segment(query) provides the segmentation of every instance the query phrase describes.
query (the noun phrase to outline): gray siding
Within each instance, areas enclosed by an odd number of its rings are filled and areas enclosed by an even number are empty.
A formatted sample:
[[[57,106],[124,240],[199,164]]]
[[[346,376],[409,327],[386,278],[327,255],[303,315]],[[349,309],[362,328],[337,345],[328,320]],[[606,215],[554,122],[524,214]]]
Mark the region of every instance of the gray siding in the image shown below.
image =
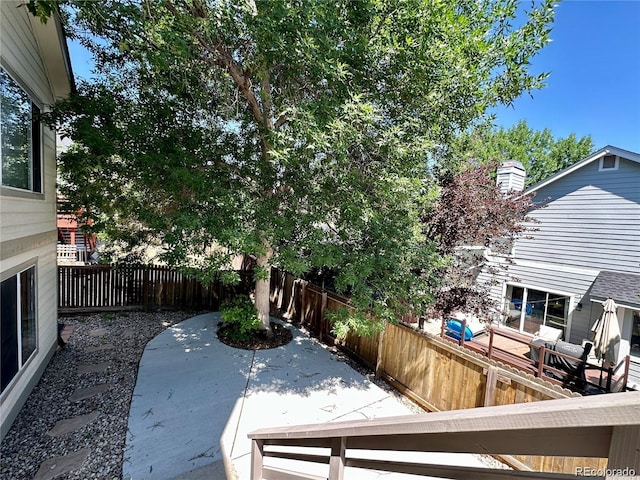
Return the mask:
[[[629,377],[628,384],[635,384],[635,389],[640,390],[640,362],[631,360],[630,364]]]
[[[617,171],[599,171],[599,161],[595,160],[537,190],[536,203],[542,206],[529,215],[538,221],[533,225],[537,230],[518,240],[514,246],[513,264],[509,266],[508,273],[497,275],[498,284],[491,288],[490,295],[497,305],[501,305],[504,283],[512,283],[545,291],[566,294],[573,297],[573,304],[582,303],[582,309],[570,311],[570,323],[569,342],[580,343],[591,336],[590,329],[601,311],[601,307],[590,302],[589,289],[600,271],[607,270],[640,274],[640,164],[621,157]],[[478,278],[486,281],[490,276],[484,271]],[[640,377],[640,366],[636,365],[636,375]]]
[[[539,190],[537,195],[538,203],[547,202],[545,207],[532,212],[531,216],[539,222],[535,226],[538,231],[532,233],[530,238],[519,239],[515,249],[515,258],[594,269],[609,270],[640,274],[640,164],[621,159],[618,170],[599,172],[597,160]]]

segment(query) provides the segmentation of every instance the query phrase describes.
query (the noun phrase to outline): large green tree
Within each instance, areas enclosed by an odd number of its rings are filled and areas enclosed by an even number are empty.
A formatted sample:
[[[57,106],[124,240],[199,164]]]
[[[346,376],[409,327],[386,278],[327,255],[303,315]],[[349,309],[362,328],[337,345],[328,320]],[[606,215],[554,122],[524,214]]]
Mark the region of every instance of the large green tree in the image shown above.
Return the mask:
[[[546,44],[553,15],[552,1],[537,2],[523,17],[515,0],[303,0],[131,0],[77,1],[68,2],[71,31],[96,55],[98,80],[80,85],[78,94],[56,107],[50,119],[78,144],[61,159],[69,197],[83,204],[98,226],[117,228],[130,240],[158,239],[167,249],[166,259],[174,264],[197,269],[203,277],[212,276],[228,263],[231,254],[249,254],[257,257],[256,303],[264,328],[268,329],[270,265],[276,264],[297,274],[315,265],[336,270],[338,288],[350,292],[354,306],[371,309],[384,320],[397,303],[412,305],[411,291],[427,292],[440,257],[419,221],[434,192],[426,172],[429,151],[479,119],[491,105],[509,102],[522,92],[541,87],[546,75],[528,72],[529,59]],[[32,11],[46,17],[55,3],[48,0],[30,0]]]
[[[517,160],[522,163],[527,173],[526,184],[532,185],[571,165],[576,162],[585,158],[595,150],[590,135],[579,138],[573,132],[567,137],[554,137],[553,133],[547,128],[540,131],[534,130],[528,126],[525,120],[521,121],[509,128],[481,125],[461,134],[452,142],[445,158],[452,158],[458,161],[475,161],[482,164],[507,160]]]

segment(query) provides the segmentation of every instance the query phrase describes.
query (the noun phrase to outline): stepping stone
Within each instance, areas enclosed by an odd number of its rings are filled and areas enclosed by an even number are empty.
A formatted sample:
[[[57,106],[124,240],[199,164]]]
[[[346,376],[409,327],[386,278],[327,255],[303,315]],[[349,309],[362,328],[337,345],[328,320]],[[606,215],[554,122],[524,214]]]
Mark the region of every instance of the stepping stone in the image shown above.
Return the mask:
[[[60,475],[76,470],[80,469],[90,453],[90,449],[83,449],[71,454],[52,458],[42,463],[33,480],[51,480]]]
[[[86,348],[86,352],[87,352],[91,353],[105,350],[109,350],[114,348],[114,344],[105,344],[103,345],[98,346],[92,347],[94,346],[88,347]]]
[[[74,326],[65,324],[63,328],[60,332],[60,336],[65,343],[68,343],[68,341],[71,335],[74,330]]]
[[[98,337],[103,336],[109,333],[107,329],[103,327],[99,328],[97,328],[90,331],[89,334],[90,337]]]
[[[102,393],[110,388],[110,384],[102,384],[86,388],[80,388],[76,389],[69,399],[70,401],[74,402],[78,402]]]
[[[45,433],[52,437],[60,436],[70,432],[78,430],[97,419],[100,414],[100,412],[96,410],[86,415],[80,416],[58,421],[51,430]]]
[[[94,373],[103,373],[107,371],[111,364],[110,362],[103,362],[105,363],[91,364],[82,364],[78,365],[77,370],[77,374]]]

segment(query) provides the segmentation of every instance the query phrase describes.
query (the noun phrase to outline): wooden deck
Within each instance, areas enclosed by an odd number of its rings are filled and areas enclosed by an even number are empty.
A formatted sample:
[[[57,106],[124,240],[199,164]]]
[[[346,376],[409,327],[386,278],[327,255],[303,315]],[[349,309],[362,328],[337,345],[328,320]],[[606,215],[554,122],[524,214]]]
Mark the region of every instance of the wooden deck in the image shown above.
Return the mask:
[[[488,333],[482,333],[469,340],[457,340],[445,334],[445,327],[441,326],[440,336],[461,346],[494,360],[516,368],[522,371],[582,393],[600,393],[625,391],[627,383],[629,359],[628,355],[615,369],[604,369],[599,365],[586,362],[582,371],[584,375],[576,369],[572,374],[554,365],[535,361],[531,359],[531,348],[539,349],[537,358],[546,358],[544,346],[531,346],[532,337],[505,328],[489,327]],[[581,364],[583,359],[575,358],[554,350],[552,354],[554,358],[560,358],[576,365]]]
[[[525,335],[509,331],[509,337],[501,335],[495,335],[494,338],[493,346],[498,349],[509,353],[513,355],[522,356],[528,358],[530,350],[528,344],[532,339],[532,337]],[[488,348],[490,343],[490,335],[486,333],[481,335],[474,337],[473,341],[482,344]],[[506,330],[501,329],[501,332]]]

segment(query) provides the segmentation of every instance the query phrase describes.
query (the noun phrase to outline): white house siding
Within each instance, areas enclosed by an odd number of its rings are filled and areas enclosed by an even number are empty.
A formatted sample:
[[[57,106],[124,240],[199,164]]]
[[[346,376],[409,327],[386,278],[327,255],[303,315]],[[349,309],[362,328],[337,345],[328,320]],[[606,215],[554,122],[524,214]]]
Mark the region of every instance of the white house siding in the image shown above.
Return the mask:
[[[34,193],[2,187],[0,198],[0,272],[2,281],[35,264],[36,269],[37,319],[37,343],[36,352],[17,374],[0,397],[0,409],[2,413],[0,427],[0,438],[4,437],[31,390],[38,381],[56,347],[57,329],[56,208],[56,143],[54,131],[42,128],[42,193]],[[67,86],[67,94],[70,87],[70,78],[48,78],[52,58],[43,59],[40,46],[45,45],[49,52],[61,41],[59,25],[51,19],[45,26],[35,25],[39,33],[34,33],[34,21],[24,7],[16,8],[21,2],[2,0],[0,4],[0,49],[2,66],[44,111],[54,100],[54,90]],[[66,53],[59,49],[57,58],[65,58]]]

